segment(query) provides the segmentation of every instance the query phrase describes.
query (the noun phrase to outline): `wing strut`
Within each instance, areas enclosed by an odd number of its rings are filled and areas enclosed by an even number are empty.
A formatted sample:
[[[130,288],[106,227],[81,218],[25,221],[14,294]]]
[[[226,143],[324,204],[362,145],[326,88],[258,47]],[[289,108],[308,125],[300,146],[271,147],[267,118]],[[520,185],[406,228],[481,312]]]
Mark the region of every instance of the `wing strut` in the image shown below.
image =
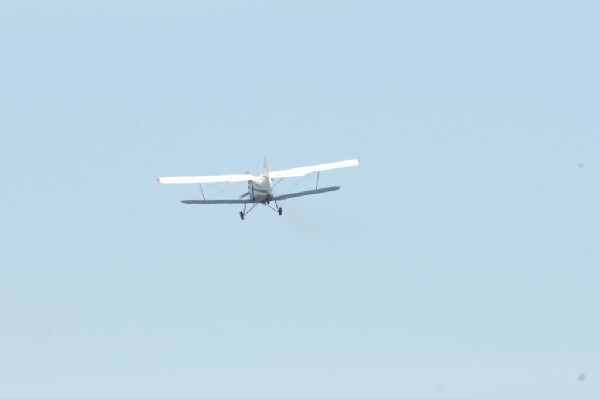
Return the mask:
[[[203,192],[202,186],[200,182],[199,184],[199,186],[202,196],[203,196],[203,200],[206,201],[205,196]]]
[[[320,171],[318,172],[317,173],[316,185],[315,190],[318,190],[318,185],[320,173]]]

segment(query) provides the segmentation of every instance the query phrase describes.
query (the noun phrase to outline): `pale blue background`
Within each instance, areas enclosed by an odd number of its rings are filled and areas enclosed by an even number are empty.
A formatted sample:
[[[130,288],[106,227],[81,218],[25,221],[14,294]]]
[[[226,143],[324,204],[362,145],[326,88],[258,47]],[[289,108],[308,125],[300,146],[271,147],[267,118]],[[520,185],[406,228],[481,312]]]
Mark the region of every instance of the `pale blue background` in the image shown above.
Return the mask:
[[[600,188],[600,50],[600,7],[596,1],[376,1],[372,2],[294,1],[0,1],[0,163],[2,175],[0,202],[0,398],[597,398],[600,393]],[[362,166],[321,175],[322,185],[342,185],[341,192],[284,202],[284,216],[259,207],[242,223],[236,206],[183,206],[178,200],[200,198],[196,186],[162,186],[155,182],[156,176],[254,172],[265,155],[275,169],[358,157]],[[307,179],[289,190],[312,185]]]

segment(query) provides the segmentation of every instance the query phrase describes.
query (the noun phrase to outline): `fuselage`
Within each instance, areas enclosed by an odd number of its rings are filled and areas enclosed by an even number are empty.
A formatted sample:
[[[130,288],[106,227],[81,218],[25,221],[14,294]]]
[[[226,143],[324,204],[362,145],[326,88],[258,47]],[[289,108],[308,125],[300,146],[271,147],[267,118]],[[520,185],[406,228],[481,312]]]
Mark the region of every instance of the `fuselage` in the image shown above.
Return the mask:
[[[253,202],[258,203],[268,203],[273,197],[272,186],[271,179],[267,176],[262,175],[258,178],[248,181],[248,191],[249,195]]]

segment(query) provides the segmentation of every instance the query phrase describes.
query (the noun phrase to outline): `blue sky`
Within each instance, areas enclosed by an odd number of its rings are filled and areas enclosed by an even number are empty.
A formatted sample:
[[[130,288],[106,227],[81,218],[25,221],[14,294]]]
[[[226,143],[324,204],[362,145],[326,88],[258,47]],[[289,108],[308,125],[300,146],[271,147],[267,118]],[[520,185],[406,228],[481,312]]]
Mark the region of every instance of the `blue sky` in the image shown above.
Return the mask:
[[[0,160],[4,184],[0,201],[0,397],[13,398],[239,398],[371,397],[452,398],[511,397],[596,398],[600,390],[599,251],[600,155],[599,7],[596,2],[500,2],[144,1],[4,1],[0,5]],[[322,185],[342,185],[340,192],[283,202],[283,217],[261,207],[240,222],[238,206],[186,207],[179,200],[200,198],[197,186],[159,186],[156,176],[255,172],[265,155],[273,170],[353,158],[361,158],[362,166],[321,174]],[[311,187],[311,179],[281,185],[282,191]]]

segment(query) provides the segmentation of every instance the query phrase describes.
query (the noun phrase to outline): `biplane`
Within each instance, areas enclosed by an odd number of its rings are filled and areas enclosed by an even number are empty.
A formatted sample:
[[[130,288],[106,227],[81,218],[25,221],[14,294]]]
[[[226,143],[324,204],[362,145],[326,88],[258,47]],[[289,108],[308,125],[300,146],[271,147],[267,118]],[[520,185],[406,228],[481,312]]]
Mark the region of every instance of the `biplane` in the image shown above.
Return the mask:
[[[359,160],[355,159],[309,166],[298,167],[284,170],[270,171],[266,159],[264,159],[263,168],[263,174],[253,175],[249,173],[206,176],[159,177],[157,182],[165,184],[199,184],[203,200],[183,200],[182,203],[187,204],[209,205],[216,204],[244,204],[244,209],[239,212],[241,220],[259,204],[267,205],[281,216],[283,211],[276,202],[303,196],[321,194],[339,190],[340,186],[318,187],[320,172],[341,168],[356,166],[360,164]],[[229,199],[206,199],[202,184],[227,182],[231,183],[247,181],[248,185],[248,190],[237,198]],[[305,176],[312,173],[316,173],[316,182],[315,189],[278,195],[273,195],[273,188],[284,179]]]

